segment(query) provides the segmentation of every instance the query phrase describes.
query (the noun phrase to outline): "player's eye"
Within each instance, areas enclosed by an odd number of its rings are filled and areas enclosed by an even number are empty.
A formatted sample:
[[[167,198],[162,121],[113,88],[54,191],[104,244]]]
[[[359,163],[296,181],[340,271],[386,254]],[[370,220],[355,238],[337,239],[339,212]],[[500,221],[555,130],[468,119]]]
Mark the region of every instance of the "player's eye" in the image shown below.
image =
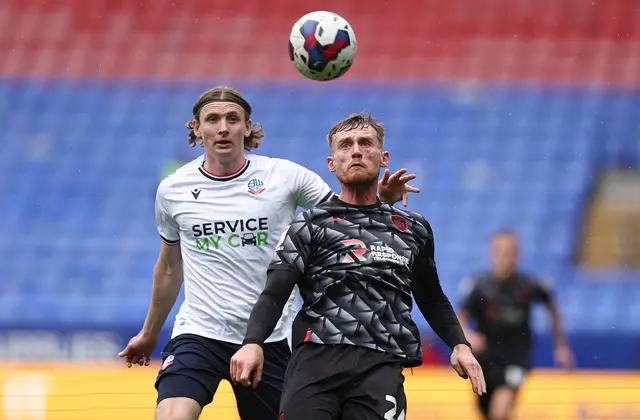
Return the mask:
[[[218,119],[216,115],[209,115],[206,119],[206,121],[211,122],[213,122],[217,120]]]

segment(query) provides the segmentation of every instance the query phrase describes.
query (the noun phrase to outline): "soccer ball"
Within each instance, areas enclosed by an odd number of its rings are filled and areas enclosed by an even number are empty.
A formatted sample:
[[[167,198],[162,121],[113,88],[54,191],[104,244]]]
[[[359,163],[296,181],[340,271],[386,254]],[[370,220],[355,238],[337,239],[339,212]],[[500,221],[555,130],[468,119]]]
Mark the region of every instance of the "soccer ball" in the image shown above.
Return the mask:
[[[353,64],[357,48],[356,37],[351,25],[343,18],[337,14],[325,11],[316,11],[307,14],[300,18],[293,26],[289,39],[289,54],[295,68],[303,75],[311,80],[322,81],[327,81],[335,79],[346,73]]]

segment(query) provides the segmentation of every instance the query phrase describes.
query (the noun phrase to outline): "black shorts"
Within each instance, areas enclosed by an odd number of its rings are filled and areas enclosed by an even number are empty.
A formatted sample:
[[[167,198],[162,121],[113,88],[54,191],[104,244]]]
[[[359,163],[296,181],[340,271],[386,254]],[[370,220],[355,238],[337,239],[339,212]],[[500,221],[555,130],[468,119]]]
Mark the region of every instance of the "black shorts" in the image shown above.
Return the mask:
[[[166,398],[179,397],[190,398],[198,402],[201,407],[210,404],[221,380],[230,381],[230,359],[241,346],[236,344],[211,339],[191,334],[182,334],[169,341],[162,353],[163,364],[156,379],[155,387],[158,392],[158,403]],[[265,358],[262,380],[256,389],[232,384],[237,403],[238,411],[242,420],[277,419],[286,368],[291,354],[287,340],[276,342],[263,345]]]
[[[494,390],[501,387],[513,388],[516,392],[521,387],[530,369],[524,363],[518,364],[509,364],[497,363],[485,360],[481,356],[478,360],[483,370],[488,392],[478,398],[478,406],[481,412],[488,417],[490,403]]]
[[[403,359],[390,354],[351,345],[336,346],[305,343],[294,350],[287,371],[280,409],[280,418],[287,420],[337,420],[343,418],[353,420],[404,419],[406,415],[406,397],[404,392]]]

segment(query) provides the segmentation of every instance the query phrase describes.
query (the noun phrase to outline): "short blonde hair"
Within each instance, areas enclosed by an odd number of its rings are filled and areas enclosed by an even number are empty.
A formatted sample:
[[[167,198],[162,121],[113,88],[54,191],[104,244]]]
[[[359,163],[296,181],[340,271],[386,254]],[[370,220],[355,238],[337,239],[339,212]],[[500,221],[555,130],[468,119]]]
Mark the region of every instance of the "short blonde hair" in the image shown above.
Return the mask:
[[[230,87],[224,86],[219,86],[211,89],[203,93],[196,102],[193,108],[194,119],[200,122],[200,111],[206,104],[212,101],[226,101],[234,103],[240,106],[245,112],[245,119],[248,121],[251,117],[252,108],[246,99],[236,90]],[[244,148],[248,151],[258,148],[260,143],[265,136],[265,134],[261,124],[254,122],[250,134],[244,138]],[[184,126],[189,130],[189,137],[188,142],[191,147],[195,147],[196,143],[202,145],[202,138],[197,137],[195,133],[193,120],[189,120]]]
[[[380,142],[381,149],[384,145],[385,129],[382,123],[377,122],[370,113],[354,113],[334,125],[329,132],[327,136],[327,139],[330,149],[332,145],[333,136],[339,132],[347,131],[359,128],[372,127],[375,131]]]

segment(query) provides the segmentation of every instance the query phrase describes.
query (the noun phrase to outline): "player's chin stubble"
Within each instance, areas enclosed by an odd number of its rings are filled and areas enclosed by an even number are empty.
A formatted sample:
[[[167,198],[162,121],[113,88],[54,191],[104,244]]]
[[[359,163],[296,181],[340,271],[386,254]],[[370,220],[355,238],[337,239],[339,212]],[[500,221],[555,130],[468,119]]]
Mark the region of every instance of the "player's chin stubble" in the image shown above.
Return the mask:
[[[378,180],[377,174],[368,173],[364,171],[360,170],[355,170],[351,169],[353,170],[349,170],[344,174],[338,175],[338,179],[341,183],[350,187],[356,189],[363,187],[367,187]]]

